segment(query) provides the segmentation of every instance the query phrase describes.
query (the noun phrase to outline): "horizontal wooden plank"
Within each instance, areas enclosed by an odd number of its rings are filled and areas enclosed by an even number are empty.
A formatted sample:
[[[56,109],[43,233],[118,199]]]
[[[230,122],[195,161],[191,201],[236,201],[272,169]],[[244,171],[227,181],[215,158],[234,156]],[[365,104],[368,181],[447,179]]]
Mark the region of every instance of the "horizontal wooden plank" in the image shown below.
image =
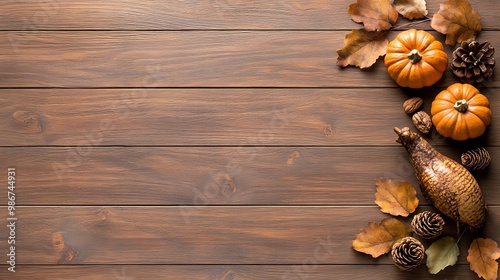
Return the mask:
[[[177,146],[198,145],[266,146],[272,145],[317,146],[352,146],[369,145],[400,146],[395,141],[394,127],[413,126],[410,117],[403,112],[402,104],[412,93],[416,93],[425,98],[424,110],[430,113],[430,104],[441,88],[428,88],[426,92],[405,92],[398,88],[378,89],[196,89],[192,90],[170,89],[143,90],[139,89],[96,90],[80,89],[32,89],[28,90],[10,89],[0,90],[0,131],[9,136],[0,138],[0,146],[45,145],[85,146],[116,145],[173,145]],[[494,110],[493,121],[486,134],[472,144],[491,145],[500,145],[499,115]],[[426,138],[433,144],[463,146],[464,144],[447,140],[434,131]],[[500,99],[493,88],[481,88],[482,93],[488,97],[493,107]]]
[[[473,278],[474,274],[467,265],[457,265],[446,269],[435,275],[429,274],[424,264],[411,272],[404,272],[391,265],[319,265],[307,264],[301,265],[184,265],[23,265],[14,273],[9,273],[6,266],[0,266],[0,277],[8,277],[13,280],[22,279],[45,279],[58,280],[69,279],[82,280],[86,279],[103,280],[131,280],[135,279],[150,280],[164,279],[168,275],[168,280],[203,279],[211,280],[252,279],[258,280],[263,279],[295,280],[300,279],[331,280],[333,276],[337,279],[378,279],[397,280],[404,279],[411,276],[413,279],[426,280],[438,279],[461,280],[465,277]]]
[[[275,1],[255,0],[251,1],[203,0],[172,0],[168,1],[152,0],[121,0],[104,1],[92,0],[64,1],[50,0],[42,2],[33,0],[23,1],[3,1],[0,5],[0,30],[75,30],[79,29],[110,30],[164,29],[173,30],[200,29],[342,29],[359,28],[357,24],[351,21],[347,9],[356,0],[336,0],[332,1],[314,0],[283,0]],[[484,29],[500,29],[497,19],[497,0],[470,0],[472,5],[481,15]],[[437,12],[442,1],[433,0],[426,3],[431,16]],[[399,22],[405,22],[401,16]]]
[[[300,147],[243,149],[229,148],[91,148],[78,149],[70,148],[1,148],[0,169],[5,170],[10,167],[16,167],[18,184],[16,191],[19,197],[16,202],[20,205],[197,205],[201,208],[208,205],[310,205],[355,205],[374,204],[374,180],[382,177],[408,181],[419,188],[403,147],[305,148]],[[476,173],[488,204],[500,205],[500,194],[497,187],[500,183],[500,174],[494,171],[500,164],[500,147],[489,148],[493,161],[488,170]],[[444,153],[458,160],[461,148],[449,148],[439,148]],[[6,197],[0,196],[0,205],[5,205]],[[427,201],[419,193],[421,203],[427,205]]]
[[[351,247],[351,241],[361,228],[371,221],[379,221],[386,217],[375,207],[213,207],[199,209],[188,207],[16,207],[16,264],[21,267],[25,264],[247,264],[301,264],[305,262],[314,262],[320,264],[389,264],[393,261],[387,255],[375,261],[370,256],[354,251]],[[500,240],[500,234],[497,229],[500,222],[500,207],[491,207],[484,235],[495,240]],[[468,246],[475,234],[469,231],[461,240],[459,262],[465,265]],[[0,236],[0,252],[6,252],[7,231],[1,231]],[[448,220],[446,234],[457,235],[454,223]],[[7,211],[3,211],[1,217],[4,221]],[[430,210],[427,206],[419,210]]]
[[[5,88],[22,87],[227,87],[397,87],[396,83],[391,80],[381,59],[370,69],[362,71],[353,67],[345,69],[336,66],[337,55],[335,51],[343,46],[343,40],[347,31],[246,31],[210,32],[204,31],[182,32],[0,32],[0,85]],[[494,31],[480,33],[480,40],[488,40],[494,45],[500,45],[500,36]],[[458,80],[448,69],[443,78],[436,86],[446,86]],[[485,84],[489,87],[498,87],[500,83],[497,75]],[[434,33],[440,40],[445,36]],[[447,51],[451,54],[452,48],[448,46]]]

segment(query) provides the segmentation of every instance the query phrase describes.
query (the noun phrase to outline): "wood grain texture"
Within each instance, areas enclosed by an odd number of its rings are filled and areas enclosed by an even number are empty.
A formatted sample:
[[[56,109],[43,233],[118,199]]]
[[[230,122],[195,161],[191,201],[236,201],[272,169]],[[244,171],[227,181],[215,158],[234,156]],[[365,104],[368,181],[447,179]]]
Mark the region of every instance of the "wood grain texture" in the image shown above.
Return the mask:
[[[0,32],[0,74],[1,88],[22,87],[227,87],[399,87],[389,77],[381,59],[372,68],[362,71],[356,67],[343,68],[336,66],[337,55],[335,51],[343,46],[344,31],[229,31],[225,32],[207,31],[179,32],[78,32]],[[481,32],[480,39],[489,41],[494,45],[500,45],[500,37],[494,32]],[[449,69],[436,85],[442,87],[458,81]],[[484,84],[488,87],[498,87],[500,83],[497,74]],[[452,48],[447,46],[447,53],[451,54]],[[444,35],[433,33],[443,39]],[[392,39],[397,33],[391,33]]]
[[[154,145],[159,146],[228,145],[241,147],[246,146],[356,146],[369,145],[400,146],[395,140],[394,127],[414,127],[410,117],[403,112],[402,103],[412,94],[418,94],[425,98],[424,110],[430,113],[430,106],[434,97],[443,88],[428,88],[425,93],[418,91],[408,91],[398,88],[383,88],[379,89],[158,89],[151,90],[133,89],[99,90],[91,89],[32,89],[28,90],[10,89],[0,90],[0,130],[10,137],[0,137],[0,146],[45,145],[88,146],[115,145]],[[472,147],[476,145],[500,145],[499,115],[494,113],[493,122],[484,136],[475,141],[465,142],[465,146]],[[445,145],[464,146],[464,143],[456,142],[443,138],[433,129],[427,139],[432,145]],[[489,98],[495,112],[495,103],[500,102],[495,88],[481,88],[481,92]]]
[[[42,280],[65,280],[69,279],[86,280],[90,279],[97,280],[156,280],[160,279],[177,280],[193,279],[216,280],[237,280],[241,279],[250,280],[272,279],[281,280],[312,279],[317,280],[348,279],[380,279],[395,280],[406,279],[410,276],[414,279],[424,280],[441,279],[454,280],[473,279],[474,275],[468,265],[456,265],[451,269],[447,269],[436,275],[429,274],[425,266],[421,266],[409,273],[401,271],[392,265],[317,265],[308,263],[296,265],[166,265],[87,265],[83,266],[67,265],[23,265],[15,274],[6,272],[6,266],[0,266],[0,277],[8,277],[13,280],[21,279]]]
[[[108,1],[90,0],[67,1],[49,0],[42,2],[34,0],[22,1],[3,1],[0,5],[0,30],[79,30],[83,29],[102,30],[138,30],[142,29],[155,30],[223,29],[316,29],[320,30],[360,28],[350,19],[347,9],[356,0],[335,0],[331,1],[317,0],[280,0],[276,1],[254,0],[250,1],[240,0],[235,1],[223,0],[171,0],[167,1],[155,0],[121,0],[112,0]],[[470,0],[473,7],[481,14],[484,29],[500,29],[500,25],[496,19],[497,0]],[[430,17],[439,10],[439,5],[445,1],[430,0],[426,2]],[[397,24],[406,23],[401,16]]]
[[[0,170],[14,166],[18,170],[18,205],[245,205],[358,205],[375,204],[375,179],[382,177],[411,182],[418,190],[418,185],[404,148],[400,147],[310,148],[298,147],[276,148],[109,148],[94,147],[89,149],[63,148],[1,148]],[[500,147],[489,148],[493,161],[488,170],[475,172],[488,204],[499,205],[500,197],[498,190],[500,183],[500,174],[494,171],[500,164]],[[458,160],[461,148],[455,149],[449,147],[438,150]],[[421,204],[428,203],[418,191]],[[5,204],[6,197],[0,197],[0,204]]]
[[[200,208],[192,207],[20,207],[16,209],[19,220],[16,237],[17,251],[17,263],[21,268],[23,264],[245,264],[299,264],[311,262],[319,264],[391,264],[392,260],[388,256],[374,261],[371,256],[356,252],[351,247],[351,241],[361,228],[371,221],[379,221],[387,217],[376,207],[224,207],[213,206]],[[497,229],[500,221],[500,207],[491,207],[484,235],[495,240],[500,240],[500,235]],[[470,232],[461,239],[459,263],[466,264],[466,252],[474,235]],[[6,252],[7,233],[2,231],[0,235],[0,251]],[[450,220],[445,234],[456,234],[454,223]],[[429,210],[428,206],[422,207],[418,211]],[[7,213],[2,213],[0,217],[5,220]]]
[[[433,97],[441,89],[458,80],[448,71],[436,86],[418,91],[401,89],[389,78],[381,60],[372,69],[337,68],[335,50],[341,48],[347,31],[362,26],[351,21],[346,8],[356,0],[248,0],[136,0],[15,1],[9,0],[0,2],[0,164],[0,170],[16,167],[17,218],[16,236],[17,273],[8,273],[5,263],[0,264],[0,279],[175,279],[235,280],[240,279],[475,279],[466,262],[467,247],[475,234],[468,232],[461,241],[459,264],[432,277],[423,265],[410,275],[393,266],[388,255],[376,260],[350,249],[352,239],[366,223],[386,218],[374,203],[374,179],[380,176],[416,182],[405,151],[394,140],[393,126],[413,126],[401,106],[406,97],[423,94],[427,112]],[[463,150],[481,145],[488,147],[494,161],[487,170],[475,172],[491,210],[483,234],[500,242],[498,227],[500,220],[500,173],[496,172],[500,158],[500,134],[497,117],[499,78],[495,75],[479,89],[490,98],[495,119],[485,135],[477,141],[453,142],[434,133],[427,138],[441,151],[457,159]],[[477,39],[499,46],[498,0],[469,0],[482,16],[483,30]],[[0,254],[7,252],[7,232],[0,229]],[[431,16],[443,1],[427,0]],[[455,236],[454,221],[448,220],[445,234]],[[433,210],[419,193],[422,206],[417,211]],[[413,26],[430,30],[428,22]],[[6,196],[1,195],[0,205],[6,205]],[[6,220],[6,211],[0,211],[0,219]],[[445,36],[432,32],[442,42]],[[449,55],[453,47],[445,46]]]

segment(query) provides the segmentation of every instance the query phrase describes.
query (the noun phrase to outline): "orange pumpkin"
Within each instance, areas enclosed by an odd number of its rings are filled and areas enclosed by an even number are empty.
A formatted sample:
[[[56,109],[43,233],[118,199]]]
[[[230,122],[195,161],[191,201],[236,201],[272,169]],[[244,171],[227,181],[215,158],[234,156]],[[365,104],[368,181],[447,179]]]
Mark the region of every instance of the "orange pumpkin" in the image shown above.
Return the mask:
[[[492,116],[488,99],[477,90],[474,86],[467,84],[455,83],[439,93],[435,98],[431,106],[432,121],[438,132],[445,137],[449,137],[455,140],[465,140],[481,136],[491,122]]]
[[[387,51],[384,62],[390,76],[394,80],[402,87],[419,88],[432,85],[440,80],[448,65],[448,57],[444,50],[443,45],[438,41],[429,33],[422,30],[411,29],[402,32],[392,41],[388,45]]]

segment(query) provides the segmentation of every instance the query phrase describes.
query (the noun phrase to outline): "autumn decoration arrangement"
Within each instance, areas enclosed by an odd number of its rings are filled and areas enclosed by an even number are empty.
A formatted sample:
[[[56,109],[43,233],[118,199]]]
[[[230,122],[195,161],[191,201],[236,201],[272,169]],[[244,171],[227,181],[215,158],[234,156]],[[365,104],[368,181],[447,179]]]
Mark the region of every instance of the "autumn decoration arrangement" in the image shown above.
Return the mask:
[[[345,36],[344,45],[338,52],[337,66],[353,66],[364,68],[371,67],[382,55],[389,76],[400,86],[415,89],[421,89],[435,84],[448,69],[457,77],[457,81],[436,95],[431,106],[430,115],[422,110],[423,98],[413,97],[404,102],[403,107],[420,133],[427,134],[434,127],[439,134],[457,141],[463,141],[480,137],[486,131],[492,120],[489,100],[473,84],[479,84],[492,76],[495,67],[494,48],[489,42],[477,42],[476,37],[482,28],[479,14],[467,0],[445,0],[437,13],[429,18],[425,0],[358,0],[347,9],[352,20],[363,25],[360,29],[353,30]],[[371,222],[357,234],[351,245],[357,251],[368,254],[374,258],[389,253],[395,265],[402,270],[410,271],[425,262],[430,274],[436,274],[448,267],[456,264],[460,252],[458,244],[466,230],[472,231],[476,236],[468,248],[467,257],[470,267],[479,277],[489,280],[498,278],[498,259],[500,255],[498,244],[492,239],[479,237],[487,214],[487,207],[478,183],[470,171],[487,168],[491,161],[491,156],[485,148],[479,147],[462,154],[460,163],[440,153],[415,131],[405,126],[404,128],[393,128],[397,135],[397,140],[408,152],[422,194],[439,212],[424,211],[414,215],[419,203],[415,188],[408,182],[398,182],[382,178],[376,181],[375,201],[382,212],[393,216],[412,217],[408,225],[394,217],[384,219],[378,223]],[[428,21],[432,29],[446,35],[445,44],[458,46],[451,54],[451,63],[442,43],[427,31],[402,28]],[[445,216],[453,220],[456,227],[456,236],[444,236]],[[410,20],[410,24],[395,25],[400,15]],[[389,32],[399,32],[390,43],[387,38]],[[430,243],[427,249],[423,243]]]
[[[389,44],[387,36],[391,30],[395,31],[402,28],[395,25],[400,15],[410,20],[430,21],[431,28],[446,35],[446,44],[453,45],[475,39],[476,35],[482,30],[479,13],[473,9],[467,0],[448,0],[440,6],[439,10],[432,18],[428,17],[425,0],[378,0],[360,0],[350,5],[348,11],[353,21],[363,24],[363,28],[352,30],[344,39],[345,46],[337,51],[338,55],[337,65],[344,67],[350,65],[365,68],[372,66],[380,56],[384,55],[390,51],[395,51],[404,54],[404,49],[411,45],[417,50],[439,51],[440,42],[435,40],[433,36],[424,32],[404,32],[397,40],[404,43],[409,43],[402,49],[388,49]],[[488,53],[484,59],[486,66],[494,62],[487,59],[492,57],[492,53],[488,52],[491,46],[488,42],[480,47],[473,43],[476,58],[478,52],[482,50]],[[442,64],[449,64],[441,59],[444,57],[438,57],[431,63]],[[462,56],[464,52],[460,51],[453,55]],[[461,47],[467,52],[468,44]],[[483,68],[484,72],[488,77],[488,70]],[[413,59],[417,63],[418,58]],[[419,57],[415,53],[414,57]]]

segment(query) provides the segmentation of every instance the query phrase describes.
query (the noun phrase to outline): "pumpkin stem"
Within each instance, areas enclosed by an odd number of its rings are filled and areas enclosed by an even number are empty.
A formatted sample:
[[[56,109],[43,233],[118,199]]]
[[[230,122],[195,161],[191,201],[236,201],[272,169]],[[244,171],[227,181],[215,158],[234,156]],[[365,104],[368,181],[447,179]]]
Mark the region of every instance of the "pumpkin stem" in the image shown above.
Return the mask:
[[[460,112],[465,112],[468,108],[468,102],[464,99],[456,101],[455,105],[454,106],[455,109]]]
[[[412,64],[415,64],[419,62],[422,58],[422,56],[417,49],[414,49],[407,55],[410,60]]]

